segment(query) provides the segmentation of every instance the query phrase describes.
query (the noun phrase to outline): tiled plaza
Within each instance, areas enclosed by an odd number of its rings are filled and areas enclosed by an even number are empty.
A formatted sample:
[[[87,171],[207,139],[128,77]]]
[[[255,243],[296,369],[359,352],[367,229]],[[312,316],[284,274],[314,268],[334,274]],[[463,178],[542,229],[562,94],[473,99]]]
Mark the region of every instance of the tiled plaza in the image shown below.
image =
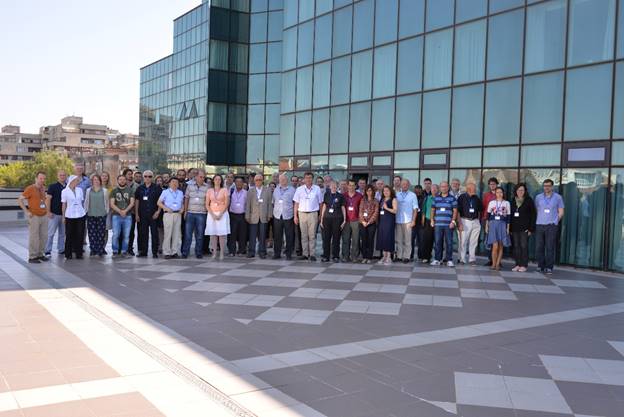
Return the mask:
[[[401,416],[530,417],[621,417],[624,404],[624,276],[560,268],[551,277],[536,273],[495,272],[483,267],[433,267],[411,264],[379,265],[315,263],[238,258],[189,260],[90,258],[65,262],[54,254],[51,264],[26,265],[25,229],[10,226],[0,233],[0,295],[11,302],[2,302],[2,333],[20,343],[38,343],[32,353],[4,342],[0,373],[0,416],[56,415],[39,407],[80,407],[95,416],[210,415],[368,417]],[[126,402],[141,409],[102,410],[98,404],[122,404]],[[42,366],[17,362],[34,353],[41,354]],[[170,388],[158,390],[160,377]],[[56,362],[56,349],[65,350]],[[29,401],[28,390],[38,390]]]

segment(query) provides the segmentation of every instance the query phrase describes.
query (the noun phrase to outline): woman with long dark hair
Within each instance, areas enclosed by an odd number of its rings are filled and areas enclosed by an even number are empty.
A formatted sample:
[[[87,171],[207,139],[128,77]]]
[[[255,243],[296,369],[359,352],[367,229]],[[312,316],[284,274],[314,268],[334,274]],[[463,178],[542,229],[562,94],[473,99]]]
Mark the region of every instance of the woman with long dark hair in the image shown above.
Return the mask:
[[[492,265],[491,269],[500,270],[503,252],[503,248],[510,246],[509,230],[510,226],[511,211],[509,202],[504,199],[504,189],[500,186],[495,189],[495,199],[489,202],[487,209],[488,216],[486,224],[487,244],[492,246]]]
[[[529,257],[528,250],[528,239],[535,230],[535,226],[537,213],[533,199],[528,194],[526,184],[520,183],[515,186],[514,193],[514,197],[511,201],[511,213],[512,213],[510,230],[512,235],[513,253],[515,261],[515,265],[512,271],[517,272],[524,272],[527,270]]]
[[[375,198],[375,188],[370,184],[365,187],[364,193],[364,197],[361,202],[359,208],[359,234],[362,244],[361,250],[362,256],[362,263],[370,263],[372,262],[375,243],[374,239],[376,231],[379,214],[379,203]]]
[[[395,249],[395,217],[398,210],[398,203],[395,197],[395,191],[387,185],[385,185],[382,192],[382,198],[380,203],[379,216],[379,226],[377,234],[377,249],[382,252],[382,259],[377,263],[384,265],[389,265],[392,263],[391,256]]]

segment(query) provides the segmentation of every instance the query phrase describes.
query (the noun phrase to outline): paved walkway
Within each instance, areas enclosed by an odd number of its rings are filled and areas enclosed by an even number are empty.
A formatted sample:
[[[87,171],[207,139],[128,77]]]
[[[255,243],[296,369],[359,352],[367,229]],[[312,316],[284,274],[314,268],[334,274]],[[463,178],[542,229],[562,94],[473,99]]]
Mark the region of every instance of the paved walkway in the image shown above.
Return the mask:
[[[51,264],[25,265],[25,229],[8,228],[0,236],[0,296],[8,297],[7,314],[0,317],[0,330],[16,338],[16,346],[25,337],[40,344],[49,362],[30,363],[16,373],[40,373],[42,378],[13,377],[0,367],[6,386],[0,385],[0,409],[11,413],[35,410],[31,403],[20,403],[36,389],[44,407],[85,407],[93,415],[117,415],[90,403],[135,404],[141,411],[122,410],[128,415],[220,415],[365,417],[402,416],[530,417],[585,416],[619,417],[624,403],[624,276],[559,269],[551,277],[536,273],[494,272],[482,267],[442,268],[401,264],[388,267],[373,265],[308,263],[238,258],[225,261],[93,258],[66,262],[55,256]],[[77,398],[52,401],[55,390],[72,389]],[[15,355],[14,363],[29,351],[2,347]],[[91,397],[81,395],[82,384],[92,384]],[[35,337],[52,337],[61,343],[42,343]],[[119,401],[105,401],[111,395],[121,396]],[[70,350],[79,352],[74,363]],[[59,354],[44,349],[64,349]],[[17,320],[21,313],[27,322]],[[190,396],[194,401],[179,401]]]

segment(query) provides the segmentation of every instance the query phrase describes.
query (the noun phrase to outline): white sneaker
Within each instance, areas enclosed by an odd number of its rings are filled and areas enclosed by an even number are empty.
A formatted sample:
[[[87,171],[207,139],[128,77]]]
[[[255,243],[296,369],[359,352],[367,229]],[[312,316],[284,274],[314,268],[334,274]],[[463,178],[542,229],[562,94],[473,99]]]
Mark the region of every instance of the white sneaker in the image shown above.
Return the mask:
[[[448,261],[447,263],[447,267],[454,267],[454,263],[452,261]]]
[[[512,268],[513,273],[514,272],[518,272],[520,268],[519,266],[514,266],[516,267]]]
[[[432,260],[434,261],[431,261],[430,265],[433,266],[438,266],[440,265],[440,261],[436,260]]]

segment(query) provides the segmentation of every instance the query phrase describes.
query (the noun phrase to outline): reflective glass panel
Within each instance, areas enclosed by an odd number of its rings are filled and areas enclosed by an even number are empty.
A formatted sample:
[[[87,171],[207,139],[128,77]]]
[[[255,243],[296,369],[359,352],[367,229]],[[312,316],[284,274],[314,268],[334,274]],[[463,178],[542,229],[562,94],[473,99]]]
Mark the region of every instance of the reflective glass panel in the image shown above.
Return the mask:
[[[375,49],[374,56],[374,68],[373,91],[374,98],[395,95],[396,67],[396,44],[393,44]]]
[[[349,91],[350,85],[349,81],[351,60],[351,56],[346,56],[332,61],[331,88],[331,101],[332,105],[345,103],[349,101]]]
[[[452,149],[450,153],[450,167],[481,167],[481,160],[482,152],[481,148],[461,148],[459,149]]]
[[[418,37],[399,42],[398,57],[397,94],[402,94],[421,90],[422,80],[422,59],[423,37]]]
[[[290,114],[281,117],[280,133],[280,155],[292,155],[294,150],[294,134],[295,118],[294,114]]]
[[[609,264],[607,268],[622,272],[624,269],[624,168],[611,169],[611,183],[612,185],[610,195],[611,203],[610,212],[611,214],[609,228],[611,231],[609,246],[610,250],[609,255]]]
[[[527,20],[525,62],[525,72],[528,73],[563,67],[564,63],[565,30],[566,22],[566,4],[565,0],[555,0],[530,7],[527,11]]]
[[[424,178],[430,178],[433,184],[439,184],[443,181],[448,181],[448,170],[420,170],[420,176],[421,182],[424,182]]]
[[[260,135],[249,135],[247,141],[247,155],[246,160],[247,164],[261,164],[263,156],[264,136]]]
[[[524,10],[518,10],[511,12],[502,14],[490,18],[490,24],[488,34],[488,56],[487,73],[488,79],[517,75],[521,73],[522,55],[523,31]]]
[[[254,73],[265,72],[266,68],[266,44],[258,44],[256,45],[250,45],[250,73]]]
[[[488,147],[484,148],[483,161],[483,167],[514,167],[518,166],[518,146],[510,146],[508,147]]]
[[[522,139],[523,143],[532,142],[546,142],[559,141],[561,137],[563,97],[563,72],[557,72],[534,76],[525,77],[523,98],[524,102],[523,112],[522,135]]]
[[[487,15],[487,0],[456,0],[456,20],[458,23]]]
[[[316,0],[316,15],[319,15],[327,12],[332,10],[333,4],[333,0]]]
[[[618,62],[616,65],[616,75],[615,98],[614,106],[613,125],[613,138],[624,138],[624,63]]]
[[[561,165],[561,145],[555,144],[550,145],[542,145],[522,146],[521,153],[521,166],[526,167],[531,167],[550,166],[557,167]]]
[[[329,168],[332,169],[347,169],[348,165],[348,159],[347,155],[335,155],[331,154],[329,158]]]
[[[449,143],[450,115],[450,90],[445,90],[427,93],[423,96],[422,141],[422,148],[436,148],[447,147]]]
[[[619,7],[618,21],[617,40],[617,51],[616,58],[624,58],[624,6],[620,0]]]
[[[375,45],[378,45],[386,43],[396,39],[397,35],[397,26],[398,0],[384,0],[376,2],[375,21]]]
[[[279,103],[281,96],[281,78],[280,74],[267,74],[266,95],[266,102],[271,103]]]
[[[328,153],[329,133],[329,109],[321,109],[313,112],[312,123],[312,153]]]
[[[521,6],[524,4],[524,0],[490,0],[490,13],[494,13],[498,12],[515,7]]]
[[[340,29],[333,32],[333,57],[338,56],[351,52],[352,20],[352,7],[349,6],[334,12],[334,27],[338,28]]]
[[[452,146],[462,146],[481,145],[482,141],[483,113],[483,101],[484,89],[482,84],[453,89],[453,103],[451,139]]]
[[[347,152],[348,148],[349,120],[349,106],[340,106],[331,108],[330,119],[330,149],[334,152]]]
[[[394,139],[394,99],[377,100],[373,102],[372,115],[371,142],[371,151],[391,150],[393,149]]]
[[[298,66],[306,65],[312,63],[313,55],[314,33],[314,22],[310,21],[303,24],[299,25],[298,40],[298,63],[297,61]]]
[[[314,86],[313,90],[314,100],[314,108],[328,106],[330,102],[330,78],[331,62],[325,62],[320,64],[316,64],[314,67]]]
[[[426,21],[427,31],[428,31],[452,25],[454,17],[454,0],[427,0],[427,17]]]
[[[295,155],[304,155],[310,153],[311,133],[311,112],[306,112],[296,113],[295,136]]]
[[[315,12],[315,4],[314,0],[300,0],[299,5],[299,22],[305,21],[313,17]]]
[[[298,19],[298,0],[284,0],[284,27],[288,27],[293,25],[297,23]]]
[[[283,48],[283,68],[286,70],[291,69],[296,67],[297,57],[297,29],[298,28],[294,27],[284,31]]]
[[[353,51],[357,51],[371,47],[373,43],[374,3],[374,0],[365,0],[354,5],[354,17],[353,40]]]
[[[330,14],[321,17],[315,20],[315,37],[314,60],[318,62],[324,60],[331,58],[332,38],[332,15]]]
[[[520,79],[507,80],[490,83],[487,86],[485,134],[484,144],[508,144],[517,143],[519,139],[520,113],[520,98],[521,94],[520,89],[521,84]]]
[[[424,8],[425,0],[400,0],[399,29],[399,38],[402,38],[422,33],[424,28]]]
[[[351,105],[350,131],[349,152],[362,152],[369,151],[370,146],[370,128],[371,106],[370,102],[366,102],[362,103]]]
[[[394,155],[394,167],[399,169],[404,168],[418,168],[420,159],[420,152],[416,151],[410,152],[396,152]]]
[[[615,0],[571,0],[568,45],[568,65],[577,65],[611,59],[613,55],[615,28]]]
[[[395,149],[412,149],[419,148],[420,142],[420,127],[421,105],[421,94],[412,95],[397,97],[396,102],[396,129]]]
[[[228,42],[217,40],[210,40],[210,69],[217,69],[227,71],[228,69]]]
[[[369,100],[371,96],[372,70],[372,51],[371,50],[356,54],[352,55],[351,93],[351,101],[356,101]]]
[[[267,13],[257,13],[251,15],[250,22],[250,42],[266,42],[267,38]]]
[[[624,141],[614,141],[612,144],[611,154],[612,162],[613,165],[624,165]]]
[[[266,106],[265,133],[279,134],[280,112],[280,108],[279,104],[271,104]]]
[[[269,43],[267,46],[267,72],[276,72],[281,71],[282,67],[282,43],[280,42],[278,43]]]
[[[269,16],[268,23],[268,32],[267,41],[278,41],[282,40],[282,29],[283,15],[281,11],[277,12],[271,12],[267,15]]]
[[[296,87],[296,71],[291,71],[282,74],[282,112],[286,113],[295,111]]]
[[[249,75],[249,103],[265,103],[265,74],[259,74],[257,75]]]
[[[484,80],[485,70],[485,53],[486,31],[486,19],[457,27],[455,33],[454,84],[460,84]]]
[[[610,131],[612,64],[598,65],[568,71],[567,79],[564,140],[570,140],[609,139]]]
[[[431,33],[425,37],[425,55],[424,86],[425,89],[431,89],[449,86],[451,83],[452,47],[453,39],[452,40],[453,33],[452,29]]]
[[[312,104],[312,79],[313,67],[309,66],[304,68],[297,70],[297,94],[296,92],[297,99],[296,106],[296,110],[302,110],[309,109]]]
[[[264,160],[264,164],[277,164],[279,161],[279,135],[265,135]]]

